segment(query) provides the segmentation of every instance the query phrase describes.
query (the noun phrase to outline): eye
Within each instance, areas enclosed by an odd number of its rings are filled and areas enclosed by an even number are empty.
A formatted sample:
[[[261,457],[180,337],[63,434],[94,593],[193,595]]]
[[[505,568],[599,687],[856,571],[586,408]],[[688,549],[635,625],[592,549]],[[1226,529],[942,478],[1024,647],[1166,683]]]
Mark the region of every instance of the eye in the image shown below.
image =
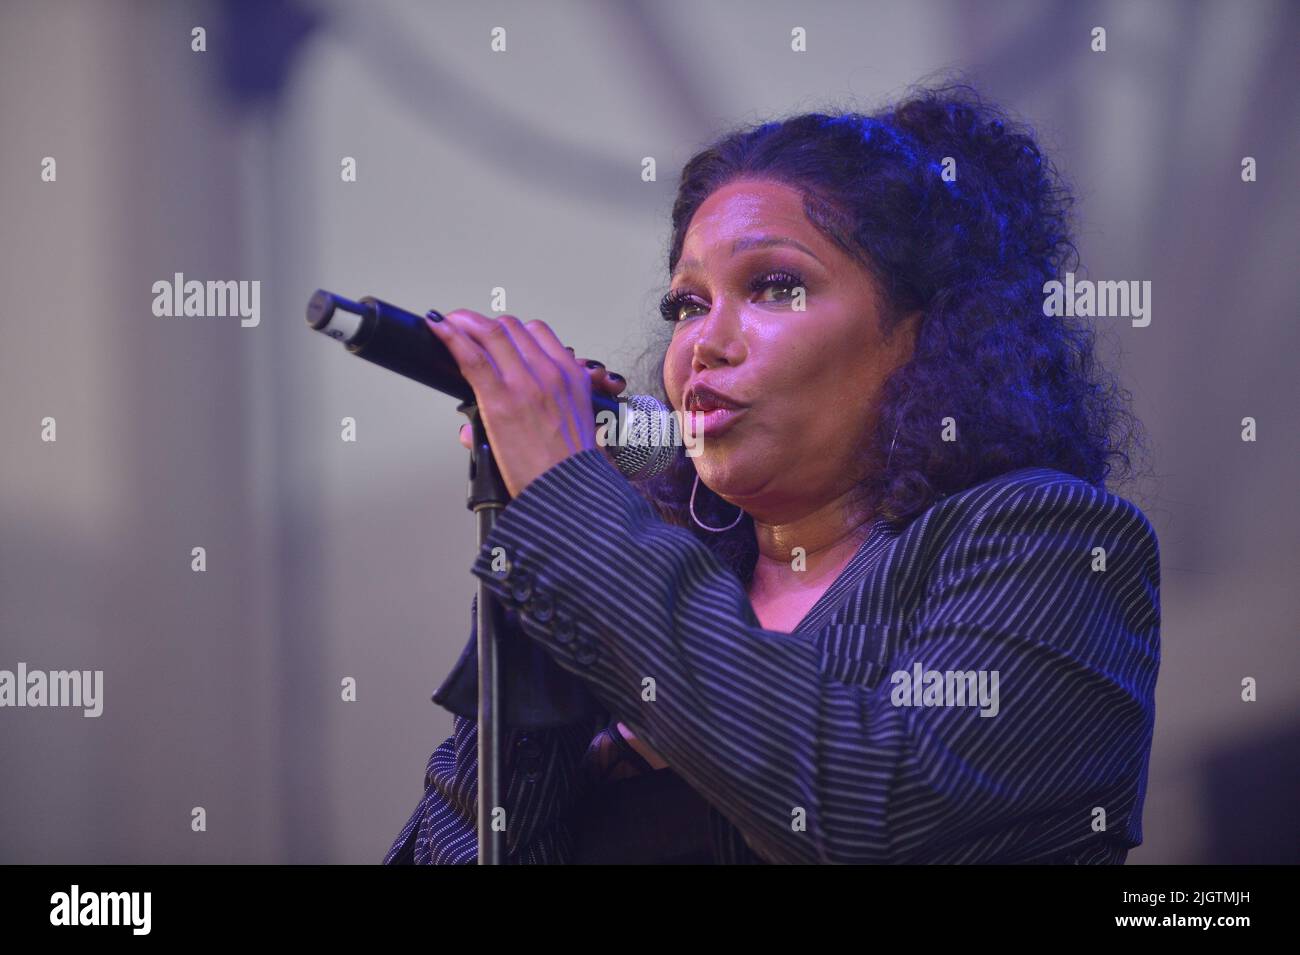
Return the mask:
[[[676,289],[668,292],[661,301],[659,308],[661,316],[667,321],[675,323],[681,320],[680,310],[688,304],[688,300],[692,297],[692,293],[683,289]],[[696,307],[705,307],[695,302]]]
[[[754,281],[751,285],[751,291],[756,292],[762,291],[768,288],[784,288],[789,290],[789,297],[793,297],[795,289],[803,286],[803,281],[799,276],[784,270],[778,270],[766,274]]]
[[[793,297],[795,289],[803,287],[803,280],[797,275],[784,269],[766,273],[752,281],[749,287],[750,293],[757,293],[773,288],[788,290],[789,295],[775,300],[767,299],[768,303],[786,300]],[[659,309],[664,320],[674,323],[682,321],[682,310],[686,308],[699,308],[707,312],[708,307],[699,301],[693,301],[694,295],[688,290],[680,288],[668,292],[661,301]]]

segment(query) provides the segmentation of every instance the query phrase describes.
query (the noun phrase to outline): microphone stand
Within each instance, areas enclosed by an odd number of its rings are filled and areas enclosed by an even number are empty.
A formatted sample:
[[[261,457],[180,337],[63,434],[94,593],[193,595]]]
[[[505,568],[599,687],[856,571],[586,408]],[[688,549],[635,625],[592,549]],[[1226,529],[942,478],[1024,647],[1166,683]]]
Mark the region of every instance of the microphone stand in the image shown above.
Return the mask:
[[[499,602],[484,581],[479,579],[476,614],[478,675],[478,795],[477,818],[478,859],[480,865],[503,865],[505,860],[505,841],[503,832],[492,829],[494,810],[503,806],[501,746],[502,730],[497,703],[504,700],[498,623],[502,612]],[[468,417],[472,432],[472,445],[469,469],[468,508],[476,514],[478,551],[482,548],[499,512],[506,506],[509,496],[486,436],[477,405],[467,400],[456,407]]]
[[[463,718],[478,717],[478,851],[480,864],[504,864],[506,839],[491,827],[493,811],[503,807],[502,727],[548,729],[605,712],[582,682],[552,662],[540,648],[508,639],[509,621],[504,606],[480,579],[475,620],[475,653],[470,655],[468,640],[460,661],[432,699]],[[453,357],[418,316],[368,295],[355,302],[320,288],[309,300],[305,318],[311,328],[343,343],[350,353],[460,400],[457,410],[468,417],[473,437],[470,459],[468,508],[476,514],[479,552],[509,497],[488,441],[471,388],[461,375]],[[623,403],[610,396],[593,392],[592,403],[599,410],[622,415]],[[469,698],[477,683],[477,701]]]

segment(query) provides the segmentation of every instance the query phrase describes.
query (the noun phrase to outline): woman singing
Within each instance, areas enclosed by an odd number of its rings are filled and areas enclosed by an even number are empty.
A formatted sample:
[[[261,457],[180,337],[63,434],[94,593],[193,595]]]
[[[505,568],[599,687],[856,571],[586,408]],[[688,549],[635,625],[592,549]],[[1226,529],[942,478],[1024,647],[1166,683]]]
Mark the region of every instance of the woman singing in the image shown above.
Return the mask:
[[[546,323],[457,311],[429,324],[472,386],[511,499],[472,568],[518,620],[518,635],[600,703],[601,713],[568,726],[505,733],[506,850],[508,862],[921,863],[1121,863],[1140,841],[1159,658],[1159,564],[1156,534],[1140,510],[1104,486],[1139,441],[1125,393],[1095,363],[1092,333],[1081,320],[1044,315],[1044,285],[1075,266],[1067,189],[1028,131],[964,86],[920,91],[878,114],[803,115],[730,133],[686,163],[673,210],[661,397],[699,428],[699,455],[678,452],[676,471],[634,486],[616,470],[596,441],[590,388],[621,392],[623,379],[573,356]],[[446,864],[476,861],[476,725],[463,714],[429,761],[424,796],[384,861]]]

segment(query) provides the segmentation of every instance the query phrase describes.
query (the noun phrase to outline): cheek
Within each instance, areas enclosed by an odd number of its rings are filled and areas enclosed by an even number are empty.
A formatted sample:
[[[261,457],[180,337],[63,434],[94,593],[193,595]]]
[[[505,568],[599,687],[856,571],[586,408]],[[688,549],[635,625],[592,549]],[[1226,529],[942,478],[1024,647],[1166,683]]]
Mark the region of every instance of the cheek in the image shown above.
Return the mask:
[[[669,345],[665,355],[663,366],[663,386],[674,408],[690,376],[691,358],[691,351],[681,336],[676,336]]]
[[[879,384],[878,345],[857,321],[837,321],[805,326],[801,335],[786,342],[782,354],[781,367],[775,371],[787,387],[795,390],[799,403],[807,412],[806,424],[809,434],[821,440],[830,429],[847,428],[856,430],[868,413],[868,407]]]

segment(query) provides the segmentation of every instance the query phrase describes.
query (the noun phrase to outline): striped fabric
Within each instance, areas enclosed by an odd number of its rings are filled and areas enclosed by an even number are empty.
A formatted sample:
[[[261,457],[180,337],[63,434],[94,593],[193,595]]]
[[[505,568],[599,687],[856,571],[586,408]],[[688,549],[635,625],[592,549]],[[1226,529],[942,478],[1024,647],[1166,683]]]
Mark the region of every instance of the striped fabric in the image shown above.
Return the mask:
[[[665,524],[596,448],[569,457],[529,484],[503,511],[472,568],[519,616],[522,630],[653,748],[710,805],[713,854],[718,863],[1121,863],[1140,842],[1159,659],[1159,556],[1155,532],[1134,504],[1069,475],[1042,467],[1018,470],[942,499],[899,531],[879,521],[844,571],[790,635],[762,628],[739,580],[686,530]],[[507,733],[506,853],[509,863],[566,863],[573,857],[572,807],[584,790],[579,763],[599,724]],[[475,862],[476,734],[474,722],[457,715],[454,735],[438,746],[428,763],[424,796],[383,861],[446,864]],[[996,708],[950,692],[968,687],[959,674],[982,674]],[[590,554],[619,554],[618,571],[601,572]],[[503,547],[510,566],[496,574],[490,567],[493,548]],[[924,690],[906,691],[901,680],[917,675]],[[654,700],[642,700],[645,679],[653,679]]]

